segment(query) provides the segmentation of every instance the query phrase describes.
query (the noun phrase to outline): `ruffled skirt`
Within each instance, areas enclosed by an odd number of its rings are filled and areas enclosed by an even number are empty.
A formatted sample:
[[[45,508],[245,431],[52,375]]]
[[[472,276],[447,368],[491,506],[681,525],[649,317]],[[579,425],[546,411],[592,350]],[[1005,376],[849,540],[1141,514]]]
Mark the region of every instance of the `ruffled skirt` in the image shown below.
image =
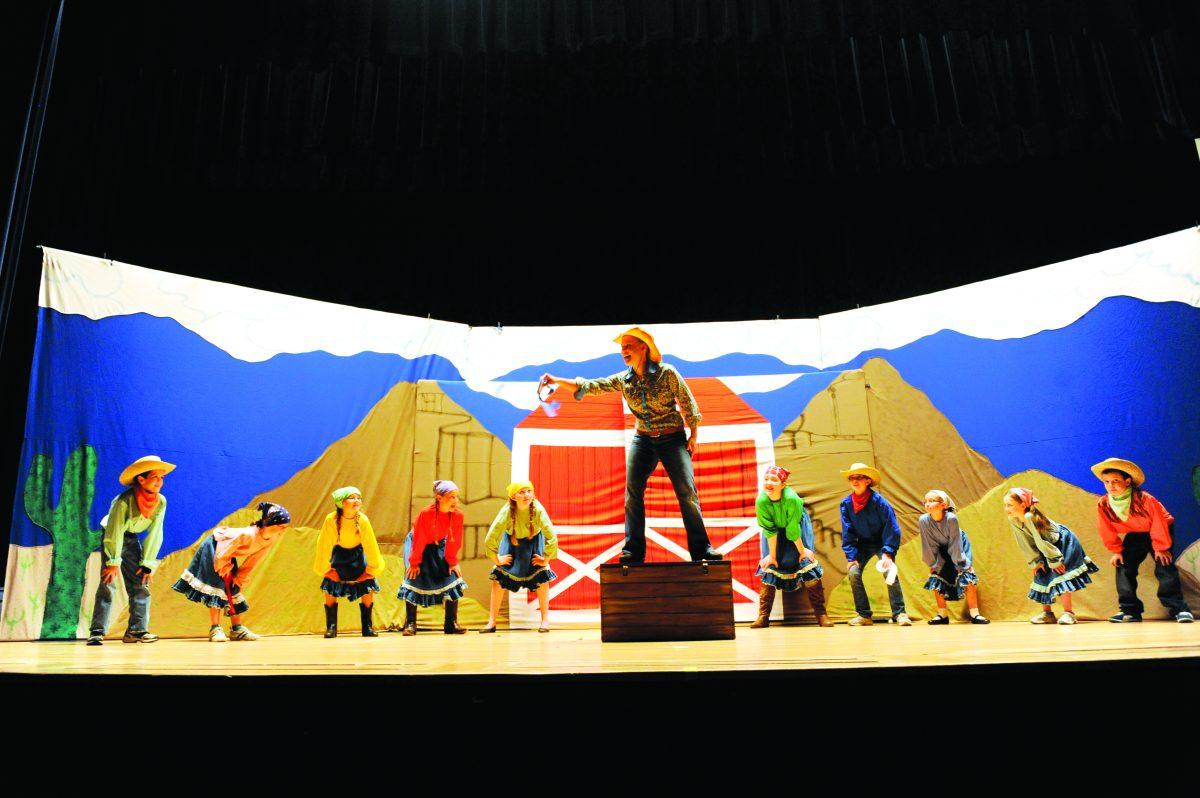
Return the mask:
[[[188,567],[173,586],[174,590],[182,594],[189,600],[213,608],[223,609],[228,614],[241,614],[247,612],[249,608],[248,603],[236,583],[232,587],[233,609],[230,613],[228,597],[225,583],[214,567],[216,547],[215,538],[210,535],[199,546]],[[233,566],[236,575],[236,559]]]
[[[446,540],[436,543],[426,545],[421,557],[420,573],[416,579],[411,580],[406,577],[397,593],[399,598],[422,607],[434,606],[443,602],[460,600],[467,587],[467,583],[460,577],[452,573],[445,556]],[[403,560],[406,569],[412,553],[413,534],[410,530],[405,540]]]
[[[513,560],[509,565],[497,565],[492,568],[489,577],[506,590],[516,592],[523,588],[533,592],[542,584],[546,584],[557,578],[557,574],[548,566],[535,566],[532,561],[534,555],[545,555],[545,543],[543,534],[539,533],[531,538],[519,539],[514,548],[508,534],[503,535],[497,552],[501,556],[512,554]]]
[[[1058,596],[1086,588],[1092,582],[1090,574],[1097,573],[1100,569],[1086,554],[1080,542],[1073,532],[1066,527],[1060,525],[1057,545],[1063,556],[1063,563],[1067,570],[1061,574],[1055,573],[1044,558],[1040,561],[1045,568],[1035,574],[1028,595],[1030,599],[1040,604],[1046,605],[1053,604]]]
[[[824,569],[816,562],[807,558],[802,558],[796,542],[789,540],[784,534],[779,534],[776,555],[777,565],[764,569],[760,567],[756,573],[765,585],[769,585],[785,592],[791,592],[821,581]],[[761,536],[760,556],[766,556],[769,552],[769,544],[766,534]]]

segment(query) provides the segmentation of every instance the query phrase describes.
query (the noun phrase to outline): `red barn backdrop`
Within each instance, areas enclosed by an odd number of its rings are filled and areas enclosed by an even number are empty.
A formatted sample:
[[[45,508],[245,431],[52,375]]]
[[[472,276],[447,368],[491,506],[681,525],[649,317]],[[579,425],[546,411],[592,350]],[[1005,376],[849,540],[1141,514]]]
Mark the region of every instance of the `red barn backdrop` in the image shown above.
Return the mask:
[[[634,434],[634,419],[618,392],[575,400],[566,396],[552,416],[539,407],[513,431],[512,479],[531,479],[559,534],[559,555],[552,565],[559,577],[550,585],[550,607],[555,623],[599,621],[599,565],[616,561],[624,541],[624,492],[626,452]],[[761,475],[773,459],[773,439],[769,423],[718,378],[695,378],[687,380],[703,415],[699,448],[694,460],[697,486],[711,544],[732,561],[735,614],[739,621],[750,619],[756,614],[758,581],[754,574],[760,554],[754,507]],[[685,532],[672,486],[661,463],[651,476],[646,491],[647,562],[688,561]],[[531,596],[510,604],[511,623],[519,627],[534,622],[536,606]]]

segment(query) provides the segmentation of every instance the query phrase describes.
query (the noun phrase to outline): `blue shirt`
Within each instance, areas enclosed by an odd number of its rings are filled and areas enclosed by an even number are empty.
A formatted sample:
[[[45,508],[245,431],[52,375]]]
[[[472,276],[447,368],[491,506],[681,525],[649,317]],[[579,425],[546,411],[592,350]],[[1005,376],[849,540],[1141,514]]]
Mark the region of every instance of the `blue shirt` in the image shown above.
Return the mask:
[[[894,556],[901,542],[901,531],[894,510],[888,501],[872,489],[867,505],[858,513],[854,513],[852,496],[847,496],[840,504],[842,527],[842,547],[848,561],[857,561],[860,542],[870,544],[872,548],[879,547],[882,552]]]

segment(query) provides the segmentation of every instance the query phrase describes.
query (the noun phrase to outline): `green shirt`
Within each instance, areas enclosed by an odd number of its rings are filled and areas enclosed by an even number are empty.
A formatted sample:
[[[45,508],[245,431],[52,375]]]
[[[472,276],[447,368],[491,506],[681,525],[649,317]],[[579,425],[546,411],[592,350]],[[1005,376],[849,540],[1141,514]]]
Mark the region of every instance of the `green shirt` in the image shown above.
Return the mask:
[[[649,361],[644,375],[639,376],[632,368],[609,377],[590,380],[575,378],[579,388],[573,396],[578,400],[585,395],[620,391],[636,420],[636,429],[644,433],[665,431],[686,426],[694,428],[699,426],[702,418],[694,397],[684,380],[674,368],[668,364]]]
[[[789,487],[785,486],[778,501],[772,501],[766,492],[760,493],[756,501],[757,524],[768,538],[783,531],[789,541],[801,540],[803,531],[803,500]],[[802,541],[805,548],[812,549],[813,543],[810,536]]]
[[[1038,564],[1044,556],[1051,568],[1057,567],[1063,560],[1062,552],[1054,545],[1059,539],[1058,533],[1055,529],[1056,525],[1051,522],[1051,529],[1044,533],[1039,531],[1034,523],[1032,515],[1027,513],[1022,524],[1010,518],[1010,522],[1016,541],[1026,556],[1028,565],[1032,567]]]
[[[526,539],[540,533],[544,536],[544,555],[548,560],[557,557],[557,542],[553,526],[544,508],[535,501],[530,507],[535,510],[532,534],[530,528],[530,509],[518,510],[515,525],[511,519],[510,506],[507,502],[503,505],[489,529],[484,542],[486,555],[494,559],[498,554],[500,542],[504,534],[513,534],[518,539]]]
[[[149,519],[142,516],[137,501],[134,488],[130,488],[113,499],[104,526],[102,548],[105,566],[120,566],[124,535],[149,531],[143,543],[141,565],[151,570],[156,568],[163,537],[163,525],[167,502],[161,493],[155,511]]]

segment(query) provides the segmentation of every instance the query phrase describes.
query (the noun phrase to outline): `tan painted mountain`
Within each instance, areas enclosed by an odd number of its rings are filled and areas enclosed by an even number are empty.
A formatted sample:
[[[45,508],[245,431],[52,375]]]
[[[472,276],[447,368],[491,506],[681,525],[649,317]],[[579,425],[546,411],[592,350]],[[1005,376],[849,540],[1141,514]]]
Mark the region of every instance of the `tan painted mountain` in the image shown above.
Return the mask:
[[[788,483],[802,496],[813,519],[817,552],[826,572],[824,581],[827,591],[839,583],[846,573],[846,561],[841,549],[840,501],[848,494],[848,484],[839,473],[854,462],[864,462],[880,469],[883,479],[881,491],[895,507],[906,541],[917,535],[917,520],[924,511],[922,504],[925,491],[935,487],[945,490],[961,504],[976,501],[1003,478],[985,457],[967,446],[954,426],[932,403],[924,393],[907,384],[891,365],[879,358],[869,360],[861,369],[844,372],[810,401],[802,413],[775,440],[775,461],[793,472]],[[794,598],[788,602],[788,617],[796,613]]]
[[[487,604],[491,563],[483,555],[483,537],[503,502],[511,473],[511,453],[506,444],[449,398],[435,381],[398,384],[378,403],[351,434],[331,445],[315,462],[278,487],[252,499],[249,508],[266,499],[288,506],[297,524],[317,528],[333,507],[328,495],[336,488],[351,483],[364,491],[364,510],[370,517],[381,544],[396,544],[394,553],[398,558],[413,517],[432,502],[432,484],[435,479],[451,479],[460,486],[460,509],[465,515],[465,534],[460,558],[469,587],[467,596]]]

